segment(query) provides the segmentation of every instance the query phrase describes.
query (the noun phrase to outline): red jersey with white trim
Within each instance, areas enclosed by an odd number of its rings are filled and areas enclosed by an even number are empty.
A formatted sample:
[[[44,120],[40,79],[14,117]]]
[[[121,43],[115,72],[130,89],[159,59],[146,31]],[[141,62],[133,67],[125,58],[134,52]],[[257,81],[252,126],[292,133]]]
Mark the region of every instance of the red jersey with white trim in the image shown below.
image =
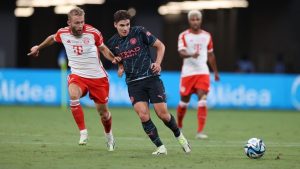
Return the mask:
[[[212,52],[213,50],[213,44],[211,34],[203,30],[201,30],[201,32],[197,34],[192,33],[190,30],[186,30],[179,35],[178,42],[178,51],[182,50],[186,50],[188,54],[193,54],[197,51],[200,55],[196,58],[191,57],[183,59],[183,64],[181,73],[181,77],[183,77],[202,74],[209,74],[209,69],[207,63],[208,52]]]
[[[83,32],[81,36],[78,37],[73,35],[69,27],[62,28],[58,30],[54,37],[55,41],[63,44],[66,50],[67,55],[68,59],[68,64],[71,69],[71,73],[82,77],[89,78],[98,78],[107,77],[107,74],[100,60],[98,47],[103,45],[103,38],[100,32],[95,28],[89,25],[85,24],[83,28]]]

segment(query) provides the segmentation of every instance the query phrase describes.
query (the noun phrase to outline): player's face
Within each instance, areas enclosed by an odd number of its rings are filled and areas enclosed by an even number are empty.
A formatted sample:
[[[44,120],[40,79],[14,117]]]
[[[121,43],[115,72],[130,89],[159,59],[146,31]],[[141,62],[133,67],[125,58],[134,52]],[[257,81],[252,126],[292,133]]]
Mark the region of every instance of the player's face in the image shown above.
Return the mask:
[[[128,19],[124,20],[120,20],[119,22],[116,23],[115,21],[114,25],[117,30],[119,35],[122,37],[124,37],[128,35],[130,28],[130,20]]]
[[[68,25],[69,25],[72,31],[73,35],[78,36],[82,35],[83,31],[83,27],[85,23],[85,19],[84,16],[72,16],[68,21]]]
[[[190,20],[189,18],[189,23],[192,30],[196,30],[200,29],[202,20],[201,21],[201,17],[200,19],[197,15],[193,15],[195,16],[191,16]]]

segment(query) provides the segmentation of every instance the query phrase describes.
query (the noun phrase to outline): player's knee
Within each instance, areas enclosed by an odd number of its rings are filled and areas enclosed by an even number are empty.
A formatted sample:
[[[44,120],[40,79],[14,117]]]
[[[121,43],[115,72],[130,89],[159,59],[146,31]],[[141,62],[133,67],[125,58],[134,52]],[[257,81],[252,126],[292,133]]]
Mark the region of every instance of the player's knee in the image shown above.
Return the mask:
[[[150,115],[146,112],[137,112],[141,121],[144,122],[149,120],[150,119]]]
[[[109,111],[102,111],[104,112],[99,112],[100,115],[103,120],[107,120],[110,119],[111,115]]]
[[[207,105],[207,101],[205,100],[199,100],[198,103],[198,107],[206,107]]]
[[[96,106],[97,108],[97,110],[100,116],[107,116],[109,113],[108,108],[104,106]]]
[[[207,100],[207,94],[205,93],[206,94],[201,94],[200,96],[200,100]]]
[[[162,121],[167,122],[169,121],[171,117],[169,113],[164,113],[166,114],[160,114],[159,117]]]
[[[80,97],[78,95],[70,93],[70,99],[73,100],[79,100]]]
[[[157,111],[156,109],[156,113],[159,118],[163,121],[169,121],[170,117],[170,115],[168,111],[169,110],[162,109],[164,110],[162,110]]]
[[[151,118],[148,116],[140,116],[140,120],[143,122],[145,122],[149,120]]]
[[[189,103],[189,102],[180,101],[179,104],[180,107],[188,107]]]
[[[200,99],[198,102],[198,107],[206,107],[207,105],[207,96],[208,95],[204,94],[199,97]]]

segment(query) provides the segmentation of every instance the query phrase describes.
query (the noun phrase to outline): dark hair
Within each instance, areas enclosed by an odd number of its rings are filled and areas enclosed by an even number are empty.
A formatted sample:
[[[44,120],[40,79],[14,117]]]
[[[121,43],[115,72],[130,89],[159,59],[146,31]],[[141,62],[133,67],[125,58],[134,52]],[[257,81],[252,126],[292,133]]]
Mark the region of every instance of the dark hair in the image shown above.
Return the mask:
[[[127,12],[129,11],[123,10],[117,10],[119,11],[115,12],[114,17],[114,22],[118,22],[122,20],[126,20],[129,19],[130,21],[131,17],[131,15]]]

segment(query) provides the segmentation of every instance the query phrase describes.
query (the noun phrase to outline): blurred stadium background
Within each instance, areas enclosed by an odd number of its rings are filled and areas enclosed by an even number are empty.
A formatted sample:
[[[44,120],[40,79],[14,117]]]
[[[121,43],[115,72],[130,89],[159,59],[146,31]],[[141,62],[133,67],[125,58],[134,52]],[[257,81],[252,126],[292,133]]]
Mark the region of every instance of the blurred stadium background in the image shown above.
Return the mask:
[[[263,0],[205,0],[187,2],[166,0],[0,0],[0,7],[0,164],[0,169],[65,168],[126,168],[130,169],[151,168],[188,168],[257,169],[272,168],[285,169],[299,168],[300,144],[299,120],[300,98],[300,1],[296,0],[275,1]],[[100,30],[107,41],[115,32],[113,25],[113,14],[116,10],[123,9],[129,10],[134,16],[131,25],[143,25],[164,42],[166,46],[165,58],[162,64],[163,71],[161,76],[165,84],[169,107],[174,115],[179,99],[179,86],[180,70],[182,61],[177,52],[177,39],[180,32],[188,28],[187,17],[187,9],[197,8],[203,12],[203,29],[212,33],[221,81],[216,84],[211,77],[212,87],[207,101],[210,107],[206,131],[209,135],[209,140],[195,140],[196,118],[196,109],[190,109],[185,118],[186,123],[184,131],[193,148],[191,156],[185,156],[168,131],[153,114],[153,118],[168,149],[168,157],[151,158],[150,152],[155,149],[141,129],[140,124],[131,107],[124,78],[117,78],[115,67],[102,58],[103,63],[110,76],[110,98],[109,105],[114,118],[113,127],[117,142],[117,152],[106,153],[98,118],[93,108],[84,108],[90,138],[89,145],[85,148],[77,146],[78,132],[70,113],[66,108],[68,101],[66,89],[66,72],[61,70],[65,63],[64,46],[56,44],[41,51],[39,59],[26,56],[30,48],[66,25],[66,11],[77,5],[86,10],[86,23],[93,25]],[[251,137],[263,138],[267,146],[267,153],[260,161],[250,161],[243,153],[243,144]],[[92,102],[86,97],[81,100],[85,106],[93,106]],[[196,99],[192,100],[191,107],[196,106]]]

